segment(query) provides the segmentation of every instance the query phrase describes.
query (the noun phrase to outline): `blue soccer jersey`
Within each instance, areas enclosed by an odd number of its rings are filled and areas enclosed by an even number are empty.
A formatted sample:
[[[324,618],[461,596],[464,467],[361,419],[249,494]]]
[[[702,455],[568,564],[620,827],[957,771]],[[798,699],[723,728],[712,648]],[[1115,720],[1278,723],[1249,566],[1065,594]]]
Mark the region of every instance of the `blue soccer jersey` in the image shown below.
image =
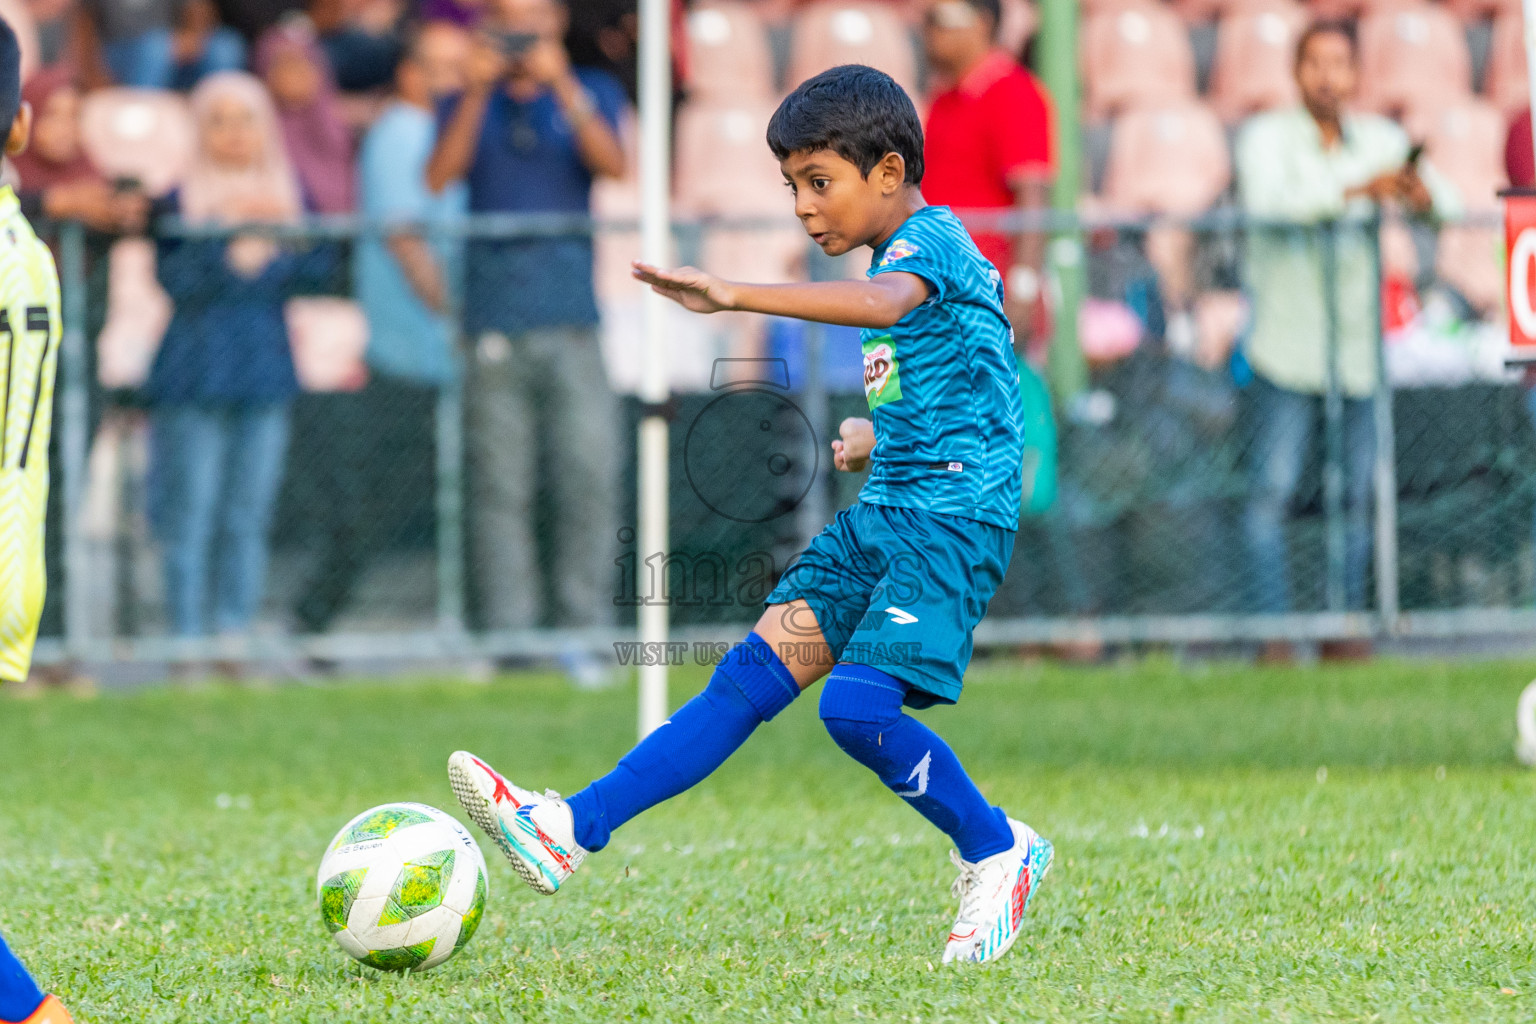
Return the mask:
[[[1022,403],[1011,327],[1004,313],[1001,276],[977,249],[961,222],[945,207],[928,206],[916,212],[875,253],[868,277],[891,272],[913,273],[929,283],[930,297],[890,329],[863,329],[864,383],[876,438],[869,477],[859,499],[871,504],[954,515],[1017,530],[1022,492]]]

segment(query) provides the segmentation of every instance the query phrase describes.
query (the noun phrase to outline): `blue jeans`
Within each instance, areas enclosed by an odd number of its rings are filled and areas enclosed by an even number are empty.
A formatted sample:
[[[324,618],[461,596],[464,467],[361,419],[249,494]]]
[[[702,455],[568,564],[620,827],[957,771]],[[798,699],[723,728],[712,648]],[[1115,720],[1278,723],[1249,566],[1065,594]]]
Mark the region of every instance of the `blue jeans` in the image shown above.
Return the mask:
[[[1244,537],[1252,565],[1255,611],[1281,614],[1293,608],[1285,524],[1306,461],[1323,400],[1320,396],[1283,389],[1257,375],[1249,387],[1255,406],[1255,433],[1251,454],[1250,489],[1243,517]],[[1345,545],[1345,603],[1348,610],[1364,609],[1372,539],[1371,514],[1376,447],[1373,399],[1344,399],[1343,422]]]
[[[214,570],[212,625],[219,632],[239,632],[249,628],[262,599],[268,554],[268,530],[283,471],[289,432],[289,404],[215,406],[177,405],[154,409],[151,420],[150,518],[163,549],[166,598],[172,631],[180,637],[208,634],[209,575]]]
[[[178,65],[173,54],[173,34],[169,28],[153,29],[134,37],[108,41],[103,44],[104,57],[113,76],[120,85],[143,88],[180,89],[190,88],[206,75],[219,71],[240,70],[245,67],[246,46],[239,34],[228,27],[221,27],[210,33],[200,57],[191,64]]]

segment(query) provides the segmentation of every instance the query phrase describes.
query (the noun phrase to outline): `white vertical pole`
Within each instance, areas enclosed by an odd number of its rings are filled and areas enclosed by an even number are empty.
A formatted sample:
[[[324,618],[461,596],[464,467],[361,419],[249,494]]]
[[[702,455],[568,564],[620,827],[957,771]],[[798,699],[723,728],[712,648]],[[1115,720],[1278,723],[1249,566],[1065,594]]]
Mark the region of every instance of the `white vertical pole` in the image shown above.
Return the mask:
[[[668,637],[669,610],[665,602],[665,565],[658,557],[668,550],[668,423],[660,408],[669,399],[665,299],[646,290],[644,305],[644,373],[640,396],[649,408],[640,423],[638,442],[638,567],[656,565],[662,577],[649,586],[645,577],[637,575],[639,638],[647,651],[661,651]],[[639,57],[641,248],[644,261],[663,266],[670,263],[670,172],[672,83],[670,0],[640,0]],[[668,714],[666,657],[640,659],[638,726],[642,738],[662,724]]]
[[[1522,0],[1523,35],[1528,76],[1528,97],[1533,114],[1536,115],[1536,0]],[[1536,132],[1533,132],[1533,150],[1536,150]]]

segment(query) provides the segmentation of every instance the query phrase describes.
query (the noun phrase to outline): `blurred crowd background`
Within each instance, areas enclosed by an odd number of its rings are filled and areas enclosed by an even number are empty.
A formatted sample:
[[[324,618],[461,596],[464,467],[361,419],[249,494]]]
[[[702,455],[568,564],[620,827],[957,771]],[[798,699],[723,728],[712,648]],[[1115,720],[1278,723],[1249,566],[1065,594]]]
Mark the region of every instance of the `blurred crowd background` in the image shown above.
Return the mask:
[[[63,269],[83,317],[83,447],[72,486],[55,488],[49,662],[125,637],[214,638],[191,654],[241,672],[254,636],[464,630],[512,639],[482,649],[518,661],[519,635],[625,625],[645,593],[665,591],[683,621],[751,620],[752,596],[732,578],[762,552],[777,568],[858,485],[830,478],[816,454],[839,418],[862,408],[862,369],[853,332],[751,318],[674,316],[668,332],[677,411],[673,533],[682,580],[633,551],[633,394],[642,371],[635,165],[637,10],[626,0],[0,0],[23,40],[26,97],[37,114],[33,148],[5,170],[30,214],[60,246],[68,223],[89,232]],[[680,0],[674,5],[674,197],[680,257],[727,277],[784,280],[863,273],[810,252],[761,136],[778,98],[818,70],[853,61],[886,69],[917,101],[928,131],[926,198],[960,209],[1007,286],[1032,421],[1031,488],[1014,569],[992,615],[1013,620],[1379,610],[1381,481],[1395,487],[1392,608],[1523,607],[1532,593],[1533,403],[1504,363],[1500,187],[1536,184],[1519,6],[1506,0],[1082,0],[1067,126],[1040,66],[1039,11],[1025,0]],[[1361,656],[1373,626],[1313,630],[1326,655]],[[589,645],[551,641],[575,679],[606,677]],[[1264,657],[1294,657],[1290,633],[1252,632]],[[766,445],[790,453],[790,473],[765,473]],[[1090,629],[1076,652],[1099,655]]]

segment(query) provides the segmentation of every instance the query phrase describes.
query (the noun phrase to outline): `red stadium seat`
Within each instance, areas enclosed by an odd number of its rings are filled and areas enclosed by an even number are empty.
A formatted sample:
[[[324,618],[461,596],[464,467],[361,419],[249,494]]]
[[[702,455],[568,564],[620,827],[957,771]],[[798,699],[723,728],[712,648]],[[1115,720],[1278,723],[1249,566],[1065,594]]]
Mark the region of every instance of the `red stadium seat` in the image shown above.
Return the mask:
[[[1145,0],[1132,6],[1091,16],[1084,27],[1081,54],[1085,86],[1085,103],[1087,118],[1102,121],[1133,105],[1151,105],[1194,97],[1195,93],[1195,63],[1184,23],[1167,7]]]
[[[1224,121],[1234,123],[1253,113],[1291,104],[1297,101],[1297,89],[1293,71],[1295,42],[1308,17],[1306,10],[1292,0],[1263,0],[1230,12],[1219,24],[1216,54],[1210,89],[1211,102]]]
[[[774,95],[773,62],[767,32],[752,5],[734,0],[712,0],[693,9],[687,19],[688,95],[698,100],[762,100]]]
[[[1427,100],[1471,94],[1471,63],[1463,28],[1456,18],[1440,6],[1421,2],[1407,7],[1370,14],[1360,20],[1361,106],[1394,116]]]
[[[890,75],[915,99],[919,96],[917,89],[917,59],[912,37],[902,19],[889,5],[863,0],[822,0],[804,7],[795,19],[791,45],[791,56],[784,86],[790,90],[807,79],[833,66],[849,63],[862,63],[878,68]]]
[[[194,152],[195,132],[191,114],[184,98],[169,91],[111,88],[87,94],[82,106],[82,143],[92,162],[109,178],[137,178],[150,194],[157,197],[171,191],[180,181]]]
[[[1115,121],[1102,197],[1105,206],[1119,213],[1195,216],[1211,208],[1231,182],[1231,165],[1226,139],[1219,119],[1209,107],[1194,98],[1132,108]]]
[[[1483,93],[1491,103],[1508,117],[1513,117],[1529,104],[1527,68],[1523,40],[1523,18],[1518,10],[1501,16],[1494,23]]]

